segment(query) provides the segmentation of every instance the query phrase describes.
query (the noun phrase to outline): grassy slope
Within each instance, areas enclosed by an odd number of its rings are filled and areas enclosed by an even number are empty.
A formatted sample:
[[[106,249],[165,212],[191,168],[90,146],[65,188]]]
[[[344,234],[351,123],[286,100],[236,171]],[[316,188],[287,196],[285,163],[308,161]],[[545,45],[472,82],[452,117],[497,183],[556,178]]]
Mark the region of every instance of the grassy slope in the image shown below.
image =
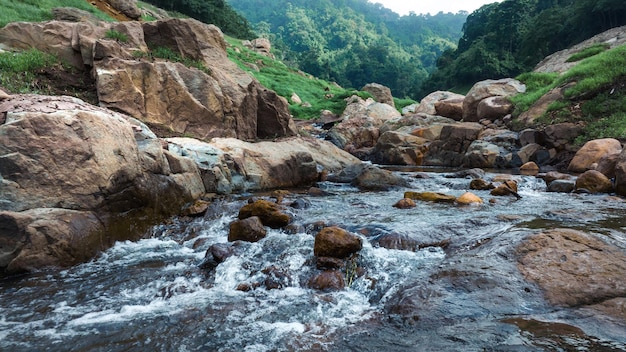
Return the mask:
[[[571,87],[565,90],[565,98],[552,104],[545,115],[536,120],[537,125],[546,125],[563,122],[573,122],[585,124],[583,135],[579,136],[577,143],[581,144],[589,140],[599,138],[615,138],[626,142],[626,44],[609,50],[602,50],[592,49],[588,55],[573,58],[572,60],[580,59],[580,63],[563,74],[527,73],[522,75],[517,78],[527,84],[527,93],[516,96],[513,100],[516,106],[515,116],[526,110],[544,94],[553,88],[560,87],[573,83]]]

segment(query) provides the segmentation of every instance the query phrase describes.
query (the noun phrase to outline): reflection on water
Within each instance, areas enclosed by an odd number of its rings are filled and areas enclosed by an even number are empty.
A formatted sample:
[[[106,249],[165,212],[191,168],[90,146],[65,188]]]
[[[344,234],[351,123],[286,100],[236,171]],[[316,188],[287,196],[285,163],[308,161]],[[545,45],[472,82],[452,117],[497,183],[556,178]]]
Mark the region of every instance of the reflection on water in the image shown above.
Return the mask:
[[[145,238],[135,242],[121,242],[92,261],[61,271],[42,272],[0,282],[0,350],[25,351],[116,351],[139,350],[162,351],[311,351],[520,350],[572,350],[589,351],[626,349],[625,323],[609,317],[585,315],[576,310],[548,306],[539,289],[524,280],[517,271],[513,249],[524,236],[545,228],[566,227],[603,234],[614,244],[626,249],[624,213],[626,202],[604,196],[545,193],[542,179],[516,175],[521,199],[503,197],[483,206],[459,207],[448,204],[419,203],[414,209],[400,210],[392,207],[407,189],[384,192],[362,193],[346,185],[327,183],[319,185],[332,195],[320,198],[293,194],[287,201],[304,196],[311,204],[307,209],[289,209],[299,231],[270,230],[266,238],[256,243],[239,243],[234,246],[235,254],[212,270],[199,268],[208,246],[227,242],[227,229],[244,199],[215,204],[206,217],[188,222],[175,218],[171,223],[154,227]],[[365,244],[356,261],[360,270],[346,290],[322,293],[308,288],[307,281],[316,271],[312,247],[317,223],[340,226],[362,236]],[[469,179],[446,178],[432,170],[402,170],[397,171],[412,180],[411,190],[442,192],[457,196],[468,190]],[[376,245],[383,236],[396,236],[414,244],[413,250],[386,249]],[[486,200],[493,198],[487,191],[474,191]],[[274,279],[274,286],[265,283]]]

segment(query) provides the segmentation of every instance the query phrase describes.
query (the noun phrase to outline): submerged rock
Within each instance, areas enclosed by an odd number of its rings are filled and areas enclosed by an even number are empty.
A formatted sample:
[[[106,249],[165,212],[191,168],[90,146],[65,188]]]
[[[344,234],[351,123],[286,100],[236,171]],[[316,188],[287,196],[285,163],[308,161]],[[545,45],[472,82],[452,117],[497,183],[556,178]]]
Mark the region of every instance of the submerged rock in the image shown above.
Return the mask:
[[[326,270],[311,278],[308,283],[308,286],[314,289],[319,290],[325,291],[336,290],[341,290],[345,288],[345,284],[344,275],[340,272],[336,270]]]
[[[403,198],[393,205],[393,207],[400,209],[408,209],[416,207],[416,203],[411,199],[407,198]]]
[[[435,192],[418,192],[408,191],[404,193],[404,198],[408,198],[408,199],[424,201],[440,203],[453,203],[457,200],[455,196],[449,195],[443,193]]]
[[[256,242],[260,240],[265,237],[267,232],[263,224],[258,216],[253,216],[241,220],[237,220],[231,223],[229,227],[228,241],[237,241]]]

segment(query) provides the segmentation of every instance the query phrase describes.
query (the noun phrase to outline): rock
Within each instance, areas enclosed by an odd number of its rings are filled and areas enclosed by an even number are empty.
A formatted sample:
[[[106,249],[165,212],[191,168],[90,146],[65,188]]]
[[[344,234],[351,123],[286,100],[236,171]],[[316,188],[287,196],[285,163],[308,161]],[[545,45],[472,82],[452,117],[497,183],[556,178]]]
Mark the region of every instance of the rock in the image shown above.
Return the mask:
[[[5,90],[0,89],[0,101],[1,101],[12,98],[11,97],[11,95],[4,91]],[[3,121],[0,123],[4,123],[4,119]]]
[[[315,236],[314,249],[314,255],[318,257],[330,257],[342,259],[348,257],[362,249],[362,242],[360,237],[338,227],[325,227]]]
[[[476,195],[470,192],[466,192],[460,196],[456,199],[456,203],[460,205],[462,205],[483,204],[484,203],[482,199]]]
[[[332,291],[341,290],[345,288],[345,282],[344,277],[340,271],[334,270],[326,270],[315,276],[310,279],[308,283],[309,287],[317,290],[326,291]]]
[[[622,196],[626,196],[626,147],[619,156],[616,164],[615,173],[615,187],[616,193]]]
[[[271,52],[271,43],[269,39],[265,38],[258,38],[251,41],[251,49],[258,53],[265,56],[272,57],[273,59],[273,55]]]
[[[463,106],[464,96],[460,95],[457,97],[453,97],[437,101],[434,104],[436,115],[438,115],[446,117],[456,121],[461,121],[463,116]]]
[[[549,192],[570,193],[574,191],[576,187],[576,182],[575,180],[565,179],[561,179],[559,180],[555,180],[551,182],[547,185],[547,191]]]
[[[390,171],[381,169],[374,166],[369,166],[364,168],[360,174],[354,180],[352,184],[362,190],[371,191],[386,191],[398,187],[408,187],[409,184],[407,180],[402,177]]]
[[[449,167],[461,166],[466,153],[471,143],[477,139],[479,134],[484,128],[482,125],[475,123],[461,123],[452,125],[443,125],[439,139],[430,143],[428,152],[425,156],[424,165],[435,166],[451,166]]]
[[[0,249],[0,268],[4,271],[11,274],[27,272],[52,266],[60,266],[67,267],[90,259],[113,242],[110,238],[103,236],[106,232],[103,224],[94,212],[63,209],[39,208],[26,210],[21,212],[0,211],[0,241],[2,245]]]
[[[55,20],[61,21],[78,22],[97,22],[101,20],[91,13],[87,11],[72,7],[58,7],[52,9],[52,13]]]
[[[235,253],[231,244],[229,243],[217,243],[210,246],[205,253],[205,257],[203,262],[198,266],[204,269],[213,269],[223,262],[228,258],[234,255]]]
[[[572,172],[581,173],[592,169],[592,165],[599,162],[601,158],[607,155],[620,153],[622,151],[622,147],[620,141],[612,138],[607,138],[603,139],[598,139],[589,141],[584,144],[582,148],[578,150],[568,166],[568,171]]]
[[[600,172],[606,176],[610,179],[615,178],[615,173],[618,161],[620,156],[620,152],[609,154],[602,156],[596,165],[595,170]]]
[[[503,182],[490,192],[491,195],[496,196],[502,196],[513,195],[517,197],[518,199],[521,198],[517,192],[517,182],[513,180],[508,180]]]
[[[520,166],[520,172],[525,175],[534,175],[538,174],[539,170],[540,170],[538,165],[534,162],[530,161]]]
[[[390,89],[387,87],[380,84],[374,83],[369,83],[362,88],[361,91],[369,92],[374,98],[377,102],[387,104],[395,108],[395,103]]]
[[[605,243],[591,235],[568,229],[557,229],[528,237],[517,249],[518,263],[519,269],[527,280],[534,282],[542,288],[546,297],[551,304],[575,307],[586,305],[595,304],[618,297],[626,297],[626,287],[622,283],[626,273],[626,256],[621,249]]]
[[[300,97],[294,92],[291,96],[290,99],[292,103],[298,105],[302,104],[302,101]]]
[[[480,178],[474,178],[470,183],[470,189],[475,190],[490,190],[495,188],[496,187],[492,183]]]
[[[281,207],[277,204],[266,200],[259,200],[246,205],[241,208],[237,217],[241,220],[251,217],[259,217],[259,218],[263,225],[276,229],[287,226],[290,221],[290,217],[281,211]]]
[[[415,200],[425,201],[439,203],[453,203],[456,201],[456,197],[454,196],[436,192],[418,192],[408,191],[404,193],[404,198]]]
[[[209,207],[211,203],[204,200],[198,199],[183,208],[182,213],[183,216],[202,216],[206,212]]]
[[[252,216],[239,220],[233,221],[229,226],[228,242],[238,241],[255,242],[265,238],[267,232],[261,220],[258,216]]]
[[[448,178],[464,178],[479,179],[484,177],[485,175],[485,171],[479,168],[473,168],[471,169],[466,169],[455,172],[450,174],[446,174],[445,177]]]
[[[465,97],[459,94],[445,91],[436,91],[428,95],[421,100],[419,105],[415,111],[415,113],[423,113],[431,115],[437,115],[438,113],[436,107],[437,102],[438,102],[450,99],[461,99]],[[450,117],[445,115],[444,115],[441,116]]]
[[[477,118],[479,121],[485,119],[493,121],[497,120],[502,118],[511,112],[513,108],[513,104],[506,98],[501,96],[493,96],[484,99],[480,101],[477,107]]]
[[[386,165],[421,165],[423,160],[424,153],[427,149],[426,143],[426,139],[408,134],[393,131],[389,131],[382,134],[378,140],[372,153],[371,160],[375,163]]]
[[[116,10],[128,17],[128,18],[136,20],[140,18],[142,13],[136,3],[136,0],[108,0],[108,4]]]
[[[478,114],[478,106],[483,99],[496,96],[505,97],[510,97],[525,92],[526,88],[522,83],[514,79],[506,78],[507,79],[493,80],[487,80],[476,83],[470,90],[465,97],[463,104],[463,121],[470,122],[476,122],[480,120]]]
[[[412,251],[417,251],[420,247],[418,241],[410,236],[405,234],[393,233],[389,233],[378,237],[373,241],[373,244],[383,248],[390,249]]]
[[[555,171],[550,171],[543,176],[544,182],[545,180],[546,185],[548,185],[554,181],[557,180],[569,180],[573,178],[571,175],[562,173]]]
[[[464,167],[475,168],[496,168],[496,163],[501,154],[500,148],[496,145],[487,141],[481,140],[476,140],[470,144],[467,151],[464,156],[462,163]]]
[[[322,270],[327,269],[340,269],[345,267],[346,261],[342,259],[330,257],[317,257],[316,260],[316,266],[317,268]]]
[[[611,181],[603,174],[595,170],[589,170],[580,175],[577,179],[575,185],[575,189],[583,189],[588,191],[592,193],[609,193],[613,192],[613,185]]]
[[[578,135],[579,136],[583,129],[582,126],[571,123],[562,123],[558,124],[553,124],[546,127],[542,132],[540,137],[541,145],[547,148],[553,148],[559,151],[573,149],[572,143]]]
[[[400,113],[391,106],[387,104],[378,103],[371,99],[365,100],[354,96],[349,102],[342,116],[343,121],[333,127],[328,133],[327,138],[341,149],[354,151],[364,148],[373,148],[380,134],[379,129],[386,121],[400,116]]]
[[[407,198],[403,198],[393,205],[393,207],[400,209],[408,209],[416,207],[416,203],[411,199]]]

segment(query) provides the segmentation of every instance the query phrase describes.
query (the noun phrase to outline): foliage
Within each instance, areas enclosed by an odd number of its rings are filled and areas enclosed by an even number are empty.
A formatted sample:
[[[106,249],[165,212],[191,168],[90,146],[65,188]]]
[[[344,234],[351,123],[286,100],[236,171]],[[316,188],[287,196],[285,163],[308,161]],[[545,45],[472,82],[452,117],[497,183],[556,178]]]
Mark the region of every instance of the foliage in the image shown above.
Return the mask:
[[[333,81],[343,86],[357,88],[373,82],[382,84],[390,88],[395,96],[403,97],[415,95],[421,84],[435,67],[437,57],[448,48],[454,47],[454,42],[460,37],[462,24],[467,16],[466,11],[458,14],[416,15],[401,16],[377,4],[373,4],[365,0],[324,0],[318,1],[296,0],[277,0],[270,2],[259,0],[230,0],[231,5],[246,16],[254,24],[259,35],[269,38],[273,44],[277,56],[286,63],[327,81]]]
[[[84,0],[22,0],[18,1],[12,0],[0,0],[0,7],[3,11],[0,11],[0,27],[4,27],[8,23],[17,21],[36,22],[54,19],[51,10],[56,7],[73,7],[85,10],[95,15],[99,18],[104,20],[111,21],[112,19]]]
[[[587,58],[564,74],[527,73],[516,77],[521,81],[527,84],[527,91],[512,98],[515,108],[514,117],[526,110],[550,89],[568,86],[564,93],[565,98],[550,105],[546,114],[537,119],[536,124],[545,125],[561,122],[575,122],[585,124],[585,129],[576,141],[579,145],[591,139],[602,138],[614,138],[626,140],[626,44]]]
[[[456,50],[444,52],[437,62],[437,69],[424,84],[420,94],[423,95],[435,90],[443,90],[481,80],[513,77],[523,72],[531,70],[537,63],[548,55],[571,46],[607,29],[626,24],[626,2],[622,0],[504,0],[506,1],[486,5],[469,15],[463,29],[463,33]],[[592,55],[594,51],[589,51],[584,55]],[[598,54],[599,47],[593,49]]]
[[[176,1],[168,0],[144,0],[146,2],[166,10],[178,12],[196,19],[202,22],[216,25],[226,34],[245,39],[252,39],[256,36],[253,32],[250,25],[246,19],[240,15],[224,0],[180,0]]]
[[[574,54],[569,57],[565,62],[576,62],[581,60],[598,54],[608,49],[609,49],[609,45],[605,43],[597,43]]]
[[[170,48],[162,46],[157,46],[155,47],[150,47],[150,51],[146,53],[139,50],[136,50],[132,52],[133,57],[140,59],[144,58],[149,60],[160,59],[172,62],[176,62],[181,63],[186,66],[195,68],[207,74],[211,74],[210,69],[205,66],[201,61],[195,60],[185,57],[184,57]]]
[[[290,104],[290,112],[296,118],[307,119],[319,117],[322,110],[328,110],[336,114],[341,114],[347,105],[345,99],[355,94],[363,98],[370,97],[369,93],[342,88],[336,85],[289,67],[280,61],[258,54],[244,47],[239,40],[229,37],[225,37],[229,45],[227,49],[229,58],[242,69],[250,73],[266,87],[275,91],[279,95],[287,98]],[[302,101],[311,105],[303,105],[294,104],[290,99],[293,93],[298,94]]]
[[[125,34],[115,30],[107,30],[105,34],[105,38],[116,40],[120,42],[124,42],[124,43],[128,41],[128,36]]]
[[[41,52],[35,49],[31,49],[20,53],[4,52],[0,53],[0,86],[11,92],[18,93],[35,93],[40,91],[37,86],[37,81],[35,78],[35,72],[44,68],[59,64],[58,60],[55,56]]]

